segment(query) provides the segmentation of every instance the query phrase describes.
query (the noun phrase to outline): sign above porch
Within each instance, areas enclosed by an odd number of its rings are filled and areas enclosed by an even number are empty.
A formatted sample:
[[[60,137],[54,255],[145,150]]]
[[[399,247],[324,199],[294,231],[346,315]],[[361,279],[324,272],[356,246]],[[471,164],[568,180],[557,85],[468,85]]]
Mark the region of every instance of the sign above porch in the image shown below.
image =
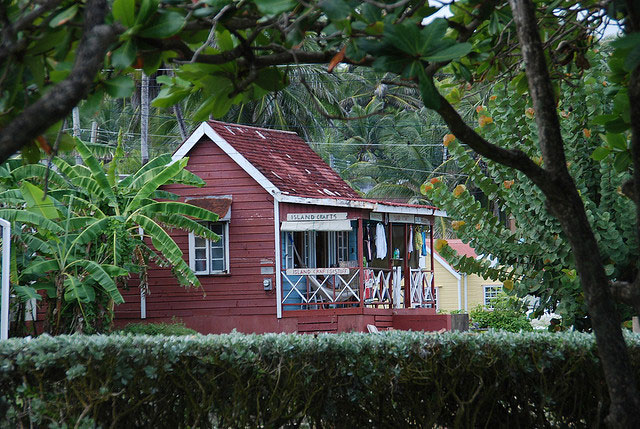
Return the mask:
[[[291,213],[287,214],[287,221],[322,221],[347,220],[347,213],[340,212],[338,213]]]
[[[287,269],[286,272],[287,275],[345,275],[349,274],[349,268],[299,268],[297,269]]]

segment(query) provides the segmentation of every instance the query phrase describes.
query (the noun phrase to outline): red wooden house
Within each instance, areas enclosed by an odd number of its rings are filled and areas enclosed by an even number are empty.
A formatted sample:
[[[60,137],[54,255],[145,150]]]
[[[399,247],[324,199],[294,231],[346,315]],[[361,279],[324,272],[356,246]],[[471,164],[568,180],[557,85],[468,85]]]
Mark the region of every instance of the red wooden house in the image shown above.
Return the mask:
[[[368,325],[384,328],[423,330],[451,329],[451,316],[436,314],[433,266],[424,267],[425,246],[431,246],[434,216],[443,215],[434,207],[362,199],[296,133],[211,121],[201,124],[173,155],[174,160],[189,156],[188,168],[206,181],[206,186],[199,188],[172,186],[166,189],[182,196],[184,200],[219,213],[220,220],[209,226],[222,238],[214,243],[177,230],[173,233],[191,267],[199,277],[203,288],[187,290],[178,286],[169,269],[154,267],[149,274],[150,295],[146,296],[131,293],[115,315],[120,324],[145,318],[151,321],[166,321],[178,317],[188,326],[204,333],[223,333],[235,329],[241,332],[325,332],[366,331]]]

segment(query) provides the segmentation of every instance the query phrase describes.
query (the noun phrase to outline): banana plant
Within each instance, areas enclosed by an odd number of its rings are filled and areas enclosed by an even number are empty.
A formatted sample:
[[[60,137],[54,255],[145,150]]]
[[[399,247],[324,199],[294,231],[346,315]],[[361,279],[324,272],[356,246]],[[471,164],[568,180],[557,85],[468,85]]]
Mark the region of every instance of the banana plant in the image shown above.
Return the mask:
[[[209,211],[177,200],[177,196],[161,189],[163,185],[177,183],[201,187],[205,182],[185,169],[187,159],[172,163],[168,154],[154,159],[133,174],[123,178],[118,173],[118,164],[124,153],[119,145],[106,169],[93,155],[85,143],[78,140],[76,146],[84,164],[72,165],[59,158],[54,159],[55,169],[47,170],[46,166],[37,164],[21,166],[9,171],[14,187],[1,193],[12,201],[15,207],[0,209],[0,215],[18,225],[22,255],[18,277],[15,283],[23,297],[34,297],[38,291],[46,291],[47,311],[45,330],[53,334],[76,331],[98,331],[110,327],[114,306],[125,302],[118,288],[125,285],[130,273],[140,273],[141,287],[145,288],[146,270],[150,259],[154,259],[161,265],[172,267],[172,271],[182,285],[199,287],[199,281],[185,262],[180,248],[166,231],[166,227],[179,228],[211,240],[220,238],[199,222],[217,220],[219,216]],[[45,196],[42,180],[46,173],[50,190]]]

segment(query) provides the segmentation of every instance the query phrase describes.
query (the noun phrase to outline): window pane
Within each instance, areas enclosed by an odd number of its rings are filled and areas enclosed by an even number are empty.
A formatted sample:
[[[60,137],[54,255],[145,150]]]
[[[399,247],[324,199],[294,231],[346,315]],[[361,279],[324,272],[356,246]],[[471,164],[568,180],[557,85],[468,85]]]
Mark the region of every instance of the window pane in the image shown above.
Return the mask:
[[[217,234],[222,236],[223,234],[223,225],[219,223],[215,223],[211,225],[210,229]]]
[[[223,271],[225,267],[224,266],[224,261],[221,259],[215,259],[217,260],[212,260],[212,271]]]
[[[219,247],[212,247],[211,252],[212,259],[222,259],[224,254],[224,249]]]
[[[205,270],[206,270],[206,260],[196,260],[195,263],[195,271],[197,272],[201,272]]]
[[[195,251],[195,259],[198,260],[206,260],[206,249],[204,248],[196,248]]]

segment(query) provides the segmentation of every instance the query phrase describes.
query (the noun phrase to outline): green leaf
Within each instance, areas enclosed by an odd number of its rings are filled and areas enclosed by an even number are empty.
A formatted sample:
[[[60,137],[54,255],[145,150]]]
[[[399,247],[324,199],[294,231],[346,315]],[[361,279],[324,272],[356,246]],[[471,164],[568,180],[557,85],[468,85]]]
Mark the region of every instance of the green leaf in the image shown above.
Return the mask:
[[[143,185],[127,206],[124,212],[127,213],[131,213],[139,208],[143,200],[148,198],[157,189],[179,173],[180,170],[184,169],[189,159],[184,158],[173,163],[168,166],[156,176],[154,180],[150,181]]]
[[[594,151],[591,156],[593,160],[598,161],[600,161],[604,159],[610,154],[610,150],[608,148],[604,147],[599,147],[594,150]]]
[[[260,0],[255,2],[257,7],[260,12],[265,15],[276,15],[287,11],[291,9],[295,6],[297,2],[290,0]]]
[[[627,140],[625,134],[618,134],[608,133],[602,137],[612,149],[619,151],[623,151],[627,150]]]
[[[639,40],[637,46],[628,53],[625,60],[624,65],[624,69],[629,72],[634,70],[640,63],[640,42]]]
[[[425,107],[435,110],[440,109],[440,95],[438,91],[435,86],[432,78],[426,75],[424,68],[420,68],[419,75],[419,87],[422,99]]]
[[[74,276],[68,276],[64,282],[65,291],[64,296],[64,300],[67,302],[78,301],[82,303],[88,303],[95,300],[95,289],[85,281],[82,281]]]
[[[401,25],[393,25],[385,26],[384,31],[385,42],[398,49],[410,55],[418,55],[423,53],[420,37],[420,31],[414,24],[403,24]]]
[[[39,300],[43,299],[34,287],[17,285],[12,287],[13,288],[20,301],[25,302],[31,299]]]
[[[619,152],[616,156],[613,165],[616,172],[622,172],[628,169],[631,164],[632,159],[630,154],[627,150],[623,152]]]
[[[90,170],[92,174],[92,178],[100,185],[100,191],[108,200],[107,202],[110,207],[117,207],[118,203],[104,170],[96,158],[92,154],[84,143],[81,140],[77,139],[77,149],[86,165]]]
[[[58,234],[63,232],[63,229],[56,223],[36,213],[14,209],[0,209],[0,218],[3,218],[11,222],[17,222],[25,224],[29,224],[37,227],[40,233],[44,233],[47,231]]]
[[[135,84],[130,76],[119,76],[104,82],[105,89],[108,94],[109,95],[114,98],[125,98],[130,96],[133,92],[135,88]]]
[[[50,220],[57,219],[59,218],[59,212],[54,206],[53,201],[50,196],[45,197],[43,190],[27,181],[23,181],[20,187],[23,196],[27,204],[27,210],[38,214]]]
[[[154,202],[156,203],[149,204],[141,208],[139,211],[149,217],[153,217],[154,215],[162,213],[165,214],[177,214],[185,216],[188,216],[202,220],[214,222],[218,221],[218,215],[210,211],[191,204],[179,202]]]
[[[199,287],[200,282],[184,261],[182,252],[173,239],[156,223],[151,219],[140,214],[135,214],[132,218],[133,221],[140,225],[151,238],[153,246],[173,265],[177,272],[181,274],[186,278],[188,282]]]
[[[114,0],[112,8],[112,12],[115,19],[127,27],[132,27],[135,23],[135,0]]]
[[[462,57],[467,54],[472,50],[472,45],[468,43],[459,43],[438,51],[431,53],[427,56],[422,57],[422,59],[432,62],[439,62],[448,61]]]
[[[49,22],[49,26],[52,28],[58,27],[67,23],[74,18],[78,11],[78,5],[74,4],[68,8],[58,14]]]
[[[114,67],[118,69],[124,69],[131,65],[134,61],[136,59],[137,49],[135,42],[133,40],[129,39],[121,46],[113,52],[111,58],[111,62]]]
[[[157,10],[158,6],[158,2],[155,0],[142,0],[140,4],[139,10],[135,18],[135,25],[144,25],[147,21]]]
[[[96,281],[114,302],[116,305],[121,304],[125,301],[117,288],[116,284],[102,266],[95,262],[90,260],[79,260],[72,263],[72,264],[80,266],[88,273],[94,281]]]
[[[159,11],[150,21],[148,25],[137,33],[138,37],[153,38],[167,38],[176,34],[181,30],[185,23],[185,18],[181,13],[173,11]]]
[[[348,17],[352,12],[352,8],[346,1],[342,0],[324,0],[319,3],[319,6],[331,21],[340,21],[348,18]]]

